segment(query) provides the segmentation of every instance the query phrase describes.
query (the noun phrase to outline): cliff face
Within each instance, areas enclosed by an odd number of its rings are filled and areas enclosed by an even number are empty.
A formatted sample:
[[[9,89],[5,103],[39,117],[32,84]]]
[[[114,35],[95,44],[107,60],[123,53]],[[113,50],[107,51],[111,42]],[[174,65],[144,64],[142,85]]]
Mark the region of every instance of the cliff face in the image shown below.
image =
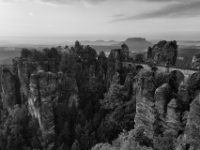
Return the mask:
[[[124,64],[128,62],[129,51],[127,45],[122,45],[122,49],[112,50],[108,58],[103,54],[93,61],[86,61],[82,62],[73,57],[68,66],[73,65],[73,74],[65,74],[56,70],[55,62],[51,66],[48,62],[36,62],[28,60],[18,60],[14,61],[14,69],[13,73],[3,68],[2,73],[1,81],[2,89],[2,97],[5,110],[0,110],[0,149],[11,150],[12,148],[5,148],[2,143],[2,138],[16,142],[20,145],[28,145],[33,149],[54,149],[88,150],[97,143],[104,142],[112,142],[119,134],[119,138],[114,141],[113,145],[107,144],[97,146],[98,150],[103,149],[126,150],[134,149],[147,150],[196,150],[200,149],[199,123],[200,105],[199,97],[200,85],[200,73],[197,72],[191,76],[187,82],[184,81],[184,75],[179,71],[173,71],[169,73],[160,73],[132,67],[128,67]],[[175,43],[163,41],[159,43],[154,47],[165,54],[173,48]]]
[[[121,47],[121,49],[117,49],[111,50],[110,54],[108,58],[108,62],[107,75],[107,87],[108,89],[116,72],[122,72],[123,66],[123,62],[128,60],[129,58],[129,49],[127,45],[123,44]]]
[[[167,74],[165,73],[154,73],[141,69],[136,76],[130,73],[126,74],[126,78],[124,85],[130,95],[129,99],[136,108],[134,116],[134,129],[130,131],[128,135],[124,133],[117,139],[124,138],[124,141],[120,141],[121,146],[119,149],[127,150],[131,147],[142,149],[169,150],[173,149],[180,150],[195,149],[195,150],[200,148],[198,143],[200,138],[198,134],[198,123],[199,119],[197,115],[198,113],[199,101],[197,97],[199,92],[199,72],[191,76],[188,83],[184,82],[185,78],[183,73],[177,70],[171,72]],[[167,65],[174,65],[177,52],[177,45],[175,41],[170,42],[162,41],[149,49],[150,60],[157,61],[153,63],[162,64],[170,63]],[[124,68],[119,65],[124,63],[120,59],[119,51],[113,50],[110,55],[108,61],[108,69],[110,69],[113,78],[111,83],[120,84],[119,77],[123,75],[120,72],[120,68]],[[121,107],[114,110],[113,115],[120,117],[119,111],[124,112]],[[118,149],[114,142],[114,144],[109,148]],[[119,73],[114,73],[116,71]]]
[[[14,62],[14,70],[16,77],[18,77],[20,85],[20,92],[22,104],[23,103],[27,102],[29,87],[29,82],[31,74],[35,71],[36,71],[37,66],[36,63],[32,62],[30,62],[24,61],[26,62],[20,61],[19,60]]]
[[[12,109],[14,106],[15,105],[20,103],[19,96],[17,93],[17,80],[15,76],[8,70],[7,69],[3,69],[2,72],[1,80],[2,92],[2,98],[3,104],[5,109]]]
[[[145,135],[152,139],[153,138],[154,130],[154,125],[155,119],[154,112],[155,108],[154,103],[155,103],[154,98],[154,93],[156,88],[155,83],[155,81],[151,73],[152,72],[144,71],[146,72],[141,71],[138,77],[138,89],[136,95],[136,108],[135,125],[135,129],[144,128],[145,132]]]
[[[150,47],[148,48],[147,57],[148,58],[150,62],[157,64],[160,64],[164,65],[166,64],[171,65],[175,65],[176,61],[176,58],[178,53],[178,49],[177,42],[175,41],[169,41],[171,42],[165,41],[160,41],[160,42],[156,44],[152,47]]]
[[[186,144],[191,148],[189,149],[200,150],[200,115],[199,117],[200,111],[200,103],[199,96],[197,96],[194,101],[190,104],[190,110],[188,116],[187,122],[185,136],[186,140]]]
[[[192,59],[192,67],[196,69],[199,69],[200,65],[200,54],[199,53],[195,55],[194,55]]]
[[[29,61],[19,60],[14,62],[14,75],[8,69],[3,69],[3,72],[1,78],[3,107],[9,111],[9,117],[16,113],[16,104],[21,111],[20,104],[25,105],[29,108],[29,112],[32,117],[32,121],[37,120],[39,125],[39,128],[35,136],[34,137],[38,139],[41,147],[47,147],[49,150],[54,148],[56,135],[55,130],[55,120],[54,107],[64,97],[68,98],[67,99],[64,104],[70,107],[74,106],[78,107],[78,89],[77,84],[75,79],[68,77],[62,73],[58,72],[57,73],[47,72],[43,70],[43,65],[35,62]]]
[[[28,97],[29,110],[31,114],[33,117],[38,119],[39,124],[43,137],[44,142],[49,141],[46,143],[42,143],[43,146],[46,146],[43,144],[47,144],[49,149],[54,147],[55,135],[54,119],[53,106],[58,100],[58,84],[56,75],[52,73],[47,73],[41,70],[36,73],[32,74],[30,78],[30,93]]]

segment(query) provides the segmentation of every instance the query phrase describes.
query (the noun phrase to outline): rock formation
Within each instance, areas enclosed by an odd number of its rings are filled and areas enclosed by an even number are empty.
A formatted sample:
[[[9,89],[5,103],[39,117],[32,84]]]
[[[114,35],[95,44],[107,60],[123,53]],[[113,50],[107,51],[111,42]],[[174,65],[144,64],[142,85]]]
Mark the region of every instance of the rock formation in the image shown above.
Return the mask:
[[[155,44],[152,48],[150,47],[148,48],[147,57],[148,58],[150,62],[157,64],[168,65],[175,65],[176,61],[177,53],[178,53],[178,49],[177,42],[175,41],[169,41],[171,42],[163,41],[158,42],[160,43]]]
[[[154,124],[155,120],[154,111],[154,94],[156,87],[154,78],[152,76],[151,72],[147,71],[141,71],[138,77],[138,91],[136,94],[136,109],[135,124],[135,128],[137,131],[137,128],[144,128],[146,134],[145,135],[152,139],[154,134]]]
[[[123,66],[122,62],[128,60],[129,58],[129,49],[127,45],[123,44],[121,47],[123,48],[121,49],[117,49],[111,50],[110,54],[108,58],[108,62],[107,75],[107,87],[108,89],[112,81],[113,77],[116,72],[118,72],[122,71]]]
[[[111,143],[119,134],[119,138],[113,142],[113,146],[109,144],[108,148],[117,150],[121,149],[125,150],[137,148],[142,150],[146,149],[165,150],[173,149],[180,150],[200,150],[200,125],[200,102],[199,98],[200,88],[200,73],[196,72],[189,78],[188,82],[184,82],[184,74],[176,70],[169,73],[154,72],[153,70],[146,70],[140,66],[129,68],[129,50],[128,46],[124,44],[120,49],[112,50],[107,60],[103,53],[96,59],[92,61],[82,61],[73,55],[73,61],[64,62],[63,65],[67,64],[73,73],[74,74],[58,72],[58,66],[56,66],[56,61],[33,61],[28,59],[14,59],[13,73],[6,69],[2,70],[1,82],[2,92],[1,90],[3,104],[5,109],[0,111],[0,149],[5,149],[3,141],[15,141],[13,145],[17,143],[26,144],[33,149],[68,149],[81,149],[85,150],[90,149],[98,142],[107,142]],[[158,64],[163,64],[174,65],[177,52],[177,45],[175,41],[170,42],[162,41],[152,47],[148,48],[148,58]],[[71,63],[74,65],[70,68]],[[7,147],[9,150],[13,148]]]
[[[199,96],[197,96],[190,105],[190,109],[187,121],[185,136],[186,140],[186,143],[190,149],[191,150],[200,150],[200,114],[199,116],[200,112],[200,101]]]
[[[171,87],[170,88],[169,84],[166,83],[164,84],[158,88],[156,89],[155,94],[155,109],[157,113],[159,119],[163,121],[165,120],[167,110],[167,106],[170,100],[170,98],[172,94]]]
[[[174,135],[175,136],[177,136],[181,128],[181,117],[182,113],[180,108],[178,107],[180,107],[178,103],[178,100],[174,98],[169,102],[168,106],[167,104],[167,109],[165,123],[166,123],[165,125],[166,127],[164,135],[165,134],[170,133]]]
[[[97,65],[97,76],[101,78],[105,81],[106,79],[107,65],[107,59],[104,52],[102,52],[101,55],[98,56]]]
[[[57,88],[56,76],[53,74],[44,72],[43,70],[31,75],[30,82],[30,94],[28,100],[29,106],[29,110],[33,117],[37,118],[40,126],[41,131],[42,131],[44,143],[42,143],[43,147],[44,145],[48,140],[47,146],[48,144],[48,148],[53,148],[54,144],[55,133],[54,128],[54,123],[53,104],[54,102],[58,101]]]
[[[197,53],[199,54],[194,55],[192,59],[192,67],[196,69],[200,69],[200,53]]]
[[[20,102],[17,96],[16,95],[17,91],[16,86],[16,79],[14,75],[7,69],[3,69],[2,72],[1,80],[2,92],[2,97],[3,105],[5,109],[11,109],[13,108],[15,104],[19,104]]]

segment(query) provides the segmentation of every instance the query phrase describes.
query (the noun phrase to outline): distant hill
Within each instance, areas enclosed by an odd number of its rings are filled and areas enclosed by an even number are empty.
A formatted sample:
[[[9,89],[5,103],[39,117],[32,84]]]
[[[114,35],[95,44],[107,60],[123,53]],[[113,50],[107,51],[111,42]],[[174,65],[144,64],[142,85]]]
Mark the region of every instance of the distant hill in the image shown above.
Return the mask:
[[[111,45],[114,46],[120,46],[125,43],[127,45],[128,45],[130,51],[135,52],[140,52],[146,50],[148,47],[153,45],[154,44],[148,41],[147,42],[145,38],[129,38],[124,41],[117,44]]]
[[[183,40],[181,41],[181,40],[176,42],[178,42],[178,45],[193,46],[197,46],[200,45],[200,41],[189,41]]]
[[[12,59],[16,57],[20,56],[20,50],[15,50],[17,49],[13,50],[3,50],[5,49],[1,47],[0,50],[0,64],[11,64],[12,63]]]
[[[91,40],[86,40],[84,41],[78,41],[83,45],[88,45],[103,46],[108,46],[119,43],[120,41],[111,40],[107,41],[101,40],[89,41]],[[68,45],[69,46],[74,45],[75,41],[73,42],[66,42],[68,41],[61,43],[61,45],[65,44],[63,45]]]
[[[14,45],[14,43],[8,41],[2,40],[0,40],[0,46],[1,46]]]

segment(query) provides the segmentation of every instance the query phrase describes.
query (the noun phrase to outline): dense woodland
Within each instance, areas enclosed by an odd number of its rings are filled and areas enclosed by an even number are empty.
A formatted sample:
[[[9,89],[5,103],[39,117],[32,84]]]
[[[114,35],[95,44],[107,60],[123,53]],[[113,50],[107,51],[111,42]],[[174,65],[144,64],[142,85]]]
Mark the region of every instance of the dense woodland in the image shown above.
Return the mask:
[[[140,82],[140,77],[144,75],[140,73],[140,68],[133,66],[124,67],[122,64],[124,57],[116,56],[116,52],[121,53],[121,50],[112,51],[107,59],[104,52],[97,54],[95,50],[89,46],[83,46],[77,40],[75,44],[71,49],[67,45],[63,50],[61,47],[55,48],[45,49],[41,51],[36,50],[22,49],[20,59],[21,61],[25,60],[29,62],[40,62],[43,67],[36,67],[34,71],[28,70],[29,80],[34,73],[42,69],[46,72],[52,72],[55,74],[59,72],[63,72],[67,79],[65,86],[58,86],[58,91],[56,101],[51,100],[53,117],[53,129],[54,135],[47,137],[48,133],[45,137],[42,129],[41,129],[37,118],[34,118],[29,111],[29,97],[23,97],[19,94],[19,90],[22,85],[19,75],[19,69],[14,64],[12,74],[8,80],[16,84],[11,84],[6,82],[1,82],[5,94],[1,98],[3,102],[0,105],[1,110],[0,115],[0,150],[49,150],[53,149],[60,150],[142,150],[174,150],[181,141],[177,141],[178,137],[184,133],[186,122],[181,115],[180,117],[181,127],[178,127],[178,134],[173,130],[164,133],[165,128],[160,121],[155,122],[155,136],[152,140],[146,133],[144,126],[139,128],[135,128],[136,109],[138,86],[135,82]],[[182,78],[181,73],[179,76],[172,74],[156,74],[153,68],[141,83],[145,84],[140,88],[151,90],[147,86],[145,80],[147,78],[152,81],[148,86],[153,83],[152,91],[159,87],[164,83],[169,84],[170,93],[167,98],[168,103],[173,98],[177,98],[179,90],[179,79]],[[189,101],[183,102],[179,99],[177,106],[181,113],[189,111]],[[78,102],[73,102],[69,104],[71,89],[75,89],[78,96]],[[194,82],[195,86],[191,85],[190,95],[194,95],[188,99],[191,102],[195,94],[191,92],[199,88]],[[143,55],[137,55],[136,61],[143,61]],[[43,106],[36,103],[34,107],[39,108]],[[167,112],[167,104],[165,104],[164,111]],[[4,69],[3,72],[6,73],[10,71]],[[194,141],[198,148],[199,144]],[[43,62],[48,62],[44,66]],[[54,62],[53,66],[50,62]],[[200,138],[196,135],[199,141]]]
[[[111,142],[118,137],[119,134],[124,130],[130,130],[134,125],[133,121],[134,117],[129,118],[129,113],[134,116],[134,107],[129,108],[126,113],[120,114],[122,115],[113,114],[113,110],[115,107],[119,107],[125,104],[124,102],[128,99],[128,93],[126,89],[123,85],[112,85],[108,91],[105,79],[103,79],[102,74],[97,74],[95,78],[90,78],[92,73],[89,68],[92,65],[96,66],[93,73],[96,74],[99,70],[100,63],[103,69],[107,70],[107,59],[103,51],[97,55],[96,51],[89,46],[83,46],[77,41],[74,47],[66,47],[62,51],[58,48],[44,49],[43,51],[24,49],[21,52],[21,59],[27,59],[30,61],[43,61],[55,59],[57,64],[55,64],[57,72],[61,71],[67,75],[76,79],[77,83],[79,100],[78,103],[78,107],[74,106],[74,105],[69,108],[67,102],[67,94],[63,95],[54,105],[55,123],[55,131],[56,135],[55,140],[55,145],[56,149],[61,150],[75,149],[86,150],[91,149],[95,144],[103,142]],[[11,150],[34,149],[45,149],[41,145],[39,137],[34,135],[38,132],[38,124],[37,119],[32,118],[28,110],[28,106],[26,101],[22,102],[20,96],[18,100],[9,99],[11,102],[4,102],[7,104],[1,104],[1,112],[0,148],[2,150]],[[7,105],[11,106],[13,103],[13,115],[9,114],[8,110],[4,109],[2,105]],[[46,71],[49,71],[50,66],[46,66]],[[114,102],[117,97],[119,104]],[[18,105],[14,104],[12,101],[18,102]],[[122,116],[127,115],[127,120]],[[114,118],[111,121],[110,117]],[[131,106],[135,104],[128,104]],[[122,113],[121,112],[114,112],[116,113]]]

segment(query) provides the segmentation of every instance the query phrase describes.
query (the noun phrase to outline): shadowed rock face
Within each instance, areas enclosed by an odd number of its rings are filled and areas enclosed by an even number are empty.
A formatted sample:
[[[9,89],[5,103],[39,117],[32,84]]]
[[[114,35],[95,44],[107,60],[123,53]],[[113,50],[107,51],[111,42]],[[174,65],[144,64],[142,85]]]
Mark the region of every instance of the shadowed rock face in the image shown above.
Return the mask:
[[[200,150],[200,114],[199,116],[200,112],[200,95],[198,95],[193,101],[190,105],[190,109],[187,122],[186,128],[186,132],[185,136],[186,138],[186,142],[190,147],[190,149],[195,150]]]
[[[170,88],[169,84],[166,83],[164,84],[158,88],[156,89],[155,94],[155,109],[157,113],[160,120],[164,121],[166,116],[167,106],[169,102],[171,94],[172,94],[171,87]]]
[[[112,50],[108,58],[108,62],[107,77],[107,87],[108,89],[112,81],[113,77],[114,76],[116,72],[120,71],[121,67],[122,69],[122,64],[120,60],[120,57],[119,50]]]
[[[147,71],[141,71],[139,75],[137,80],[138,82],[138,88],[136,94],[136,109],[135,124],[135,128],[136,130],[142,127],[145,129],[145,132],[148,137],[153,138],[154,130],[154,125],[153,125],[155,121],[154,110],[154,92],[156,88],[154,79],[153,78],[151,72]]]
[[[127,89],[130,97],[131,94],[132,96],[133,90],[133,74],[132,73],[128,73],[126,76],[126,79],[124,85]]]
[[[120,74],[117,72],[116,72],[113,77],[112,82],[112,84],[120,84]]]
[[[107,60],[106,56],[100,56],[98,57],[97,66],[97,76],[102,78],[104,82],[106,79],[107,65]]]
[[[171,100],[167,106],[167,110],[165,122],[166,122],[166,127],[167,125],[165,132],[165,133],[170,132],[174,135],[177,136],[178,133],[180,128],[181,115],[183,115],[180,113],[182,113],[180,109],[179,110],[178,100],[174,98],[174,99]]]
[[[58,79],[59,83],[58,81],[59,89],[57,89],[61,92],[60,93],[64,92],[65,95],[67,93],[69,98],[67,104],[68,102],[68,107],[72,107],[74,104],[77,108],[79,104],[78,92],[78,88],[77,83],[75,78],[71,78],[63,75],[61,73],[61,75]],[[62,87],[62,91],[60,91],[60,87]]]
[[[29,106],[29,110],[31,114],[34,118],[37,118],[39,123],[40,129],[43,134],[42,138],[44,142],[47,142],[47,144],[49,148],[54,146],[55,137],[55,133],[54,129],[55,127],[54,120],[55,122],[54,107],[52,106],[58,102],[59,96],[60,96],[64,93],[68,93],[69,100],[67,105],[71,108],[74,103],[76,107],[77,105],[78,107],[78,89],[76,83],[76,81],[70,78],[68,78],[62,74],[56,74],[40,70],[36,73],[32,74],[30,78],[30,92],[28,100]]]
[[[13,108],[14,105],[20,102],[17,100],[16,93],[16,80],[14,76],[9,70],[5,69],[3,69],[1,78],[2,94],[3,107],[6,109]]]
[[[48,141],[48,146],[51,147],[54,145],[55,132],[54,129],[54,121],[53,106],[53,102],[56,102],[58,97],[57,96],[57,86],[56,77],[55,75],[51,73],[47,73],[43,71],[40,71],[35,74],[32,74],[30,80],[30,93],[28,101],[29,103],[29,110],[32,115],[33,116],[38,119],[39,124],[42,132],[44,141]]]
[[[129,48],[126,44],[122,44],[124,45],[121,45],[121,59],[124,60],[128,60],[129,58]]]
[[[31,62],[23,62],[19,63],[15,63],[14,65],[15,67],[15,74],[18,76],[20,85],[20,92],[22,103],[27,103],[28,96],[29,86],[29,82],[31,74],[35,71],[37,67],[35,63]]]
[[[179,87],[177,97],[180,102],[182,105],[183,106],[181,106],[183,111],[188,111],[189,109],[190,98],[189,93],[189,88],[187,83],[181,83]]]
[[[183,81],[184,83],[184,75],[181,71],[175,70],[171,72],[170,71],[169,78],[169,83],[172,89],[176,92],[178,91],[179,86]]]
[[[192,67],[196,69],[200,69],[200,53],[197,53],[199,54],[194,55],[192,59]]]
[[[116,72],[120,72],[121,71],[123,66],[122,63],[124,61],[128,60],[129,58],[129,49],[127,45],[123,44],[121,47],[123,48],[121,49],[117,49],[111,50],[110,54],[108,58],[108,62],[107,75],[107,89],[108,89]]]
[[[178,49],[177,42],[175,41],[169,41],[171,42],[164,41],[160,41],[151,48],[148,48],[148,53],[146,54],[148,54],[147,58],[150,59],[148,60],[157,64],[161,64],[166,65],[164,64],[169,63],[169,65],[175,65],[177,54],[177,47]]]
[[[190,97],[190,101],[195,99],[196,97],[197,96],[198,96],[200,89],[200,72],[195,72],[197,73],[192,74],[189,80],[188,81],[189,91]]]

